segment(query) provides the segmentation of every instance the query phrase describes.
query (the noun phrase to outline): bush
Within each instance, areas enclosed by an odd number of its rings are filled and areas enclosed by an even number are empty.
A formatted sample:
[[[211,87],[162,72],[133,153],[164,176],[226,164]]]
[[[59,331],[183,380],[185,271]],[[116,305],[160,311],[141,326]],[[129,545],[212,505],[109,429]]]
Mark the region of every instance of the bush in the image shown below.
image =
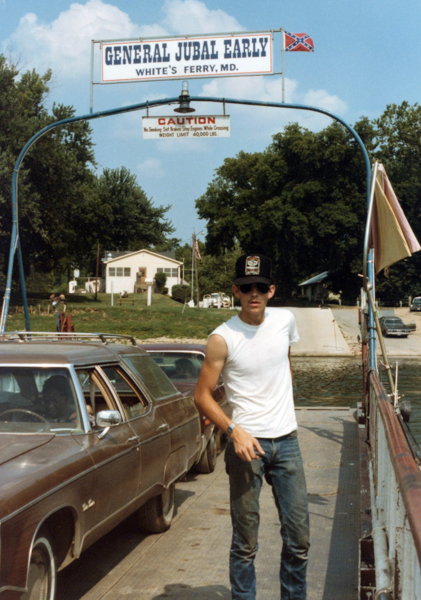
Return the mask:
[[[155,276],[155,281],[156,289],[157,293],[165,293],[164,291],[167,278],[166,274],[162,272],[158,272]]]
[[[174,285],[172,288],[172,299],[182,303],[184,303],[190,299],[191,294],[191,290],[190,286],[186,285],[178,284],[179,285]]]

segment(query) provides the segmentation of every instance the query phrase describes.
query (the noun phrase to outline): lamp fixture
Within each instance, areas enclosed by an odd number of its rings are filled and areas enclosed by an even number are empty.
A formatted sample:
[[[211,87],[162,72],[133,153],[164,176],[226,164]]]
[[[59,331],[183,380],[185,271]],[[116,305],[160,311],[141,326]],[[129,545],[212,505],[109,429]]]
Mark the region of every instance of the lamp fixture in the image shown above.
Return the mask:
[[[174,113],[175,112],[183,114],[188,113],[195,112],[196,109],[190,108],[189,92],[188,87],[188,81],[183,81],[181,93],[179,97],[179,101],[180,105],[179,108],[174,109]]]

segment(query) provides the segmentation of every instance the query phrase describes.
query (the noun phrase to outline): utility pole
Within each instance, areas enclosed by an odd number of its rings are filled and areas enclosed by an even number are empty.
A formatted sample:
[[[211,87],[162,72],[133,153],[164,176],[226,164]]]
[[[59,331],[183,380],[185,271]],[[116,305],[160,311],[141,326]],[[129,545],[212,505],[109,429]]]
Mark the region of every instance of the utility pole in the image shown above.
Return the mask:
[[[197,303],[197,309],[200,310],[199,291],[198,271],[197,266],[197,260],[196,241],[196,237],[194,232],[193,234],[193,254],[195,275],[196,281]],[[193,272],[192,274],[192,283],[193,281]]]
[[[95,301],[97,300],[98,290],[98,281],[99,263],[99,257],[100,249],[100,245],[98,242],[97,248],[97,252],[96,271],[95,292]]]
[[[192,257],[191,276],[191,299],[193,302],[194,298],[194,258],[195,254],[194,247],[195,234],[193,232],[192,241]]]

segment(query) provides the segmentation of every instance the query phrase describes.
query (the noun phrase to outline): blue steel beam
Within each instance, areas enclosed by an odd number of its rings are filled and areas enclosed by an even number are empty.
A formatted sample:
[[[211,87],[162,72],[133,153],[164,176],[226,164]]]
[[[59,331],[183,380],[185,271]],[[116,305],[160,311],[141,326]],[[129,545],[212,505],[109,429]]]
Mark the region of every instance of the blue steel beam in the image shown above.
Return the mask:
[[[14,256],[17,248],[19,260],[22,291],[26,325],[27,330],[30,330],[29,318],[20,246],[18,224],[17,184],[20,166],[26,154],[34,143],[41,137],[51,130],[56,128],[83,120],[89,121],[104,117],[160,106],[179,103],[180,97],[175,97],[136,104],[61,120],[51,124],[36,133],[27,143],[22,150],[16,162],[12,180],[12,228],[9,261],[5,292],[0,327],[0,333],[5,332],[10,299]],[[366,169],[367,197],[367,210],[369,205],[371,170],[370,162],[367,151],[358,133],[342,118],[322,108],[304,105],[223,98],[191,96],[182,100],[192,102],[206,102],[267,107],[302,110],[321,113],[341,123],[350,133],[354,138],[362,151]],[[370,308],[369,315],[370,335],[369,342],[371,367],[374,368],[375,346],[374,319]],[[369,281],[373,283],[374,272],[371,260],[368,271]]]

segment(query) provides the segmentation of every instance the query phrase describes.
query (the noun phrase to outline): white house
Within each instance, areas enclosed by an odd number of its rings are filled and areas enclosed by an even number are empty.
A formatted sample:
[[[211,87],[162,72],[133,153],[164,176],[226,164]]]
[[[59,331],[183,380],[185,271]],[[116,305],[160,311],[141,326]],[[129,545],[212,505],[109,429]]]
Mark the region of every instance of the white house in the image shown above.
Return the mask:
[[[141,292],[146,291],[147,287],[145,280],[154,280],[156,273],[162,272],[167,275],[166,285],[169,295],[171,295],[173,285],[182,283],[182,275],[181,268],[183,263],[167,255],[148,250],[143,249],[138,251],[126,253],[110,253],[105,255],[111,257],[103,259],[104,274],[106,282],[106,293],[119,293],[125,291],[129,293]]]

